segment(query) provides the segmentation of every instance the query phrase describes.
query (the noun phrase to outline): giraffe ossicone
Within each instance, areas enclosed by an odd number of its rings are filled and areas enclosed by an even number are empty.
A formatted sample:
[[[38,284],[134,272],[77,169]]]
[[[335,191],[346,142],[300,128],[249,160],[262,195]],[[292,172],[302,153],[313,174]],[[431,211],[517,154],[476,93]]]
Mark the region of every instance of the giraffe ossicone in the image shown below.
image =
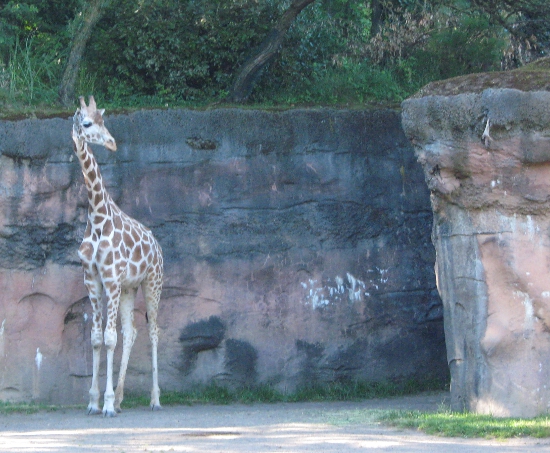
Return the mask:
[[[93,353],[92,383],[89,393],[90,397],[87,413],[114,416],[121,411],[120,406],[123,399],[124,383],[130,352],[137,333],[134,323],[134,300],[140,286],[146,305],[149,333],[152,346],[152,371],[151,410],[161,409],[157,362],[158,332],[157,316],[163,281],[163,260],[161,248],[149,229],[123,212],[112,199],[105,186],[96,160],[88,144],[101,145],[112,151],[116,151],[116,143],[104,124],[103,117],[104,109],[97,109],[94,98],[90,95],[88,106],[80,96],[80,105],[73,118],[72,138],[74,142],[74,148],[83,172],[89,203],[87,225],[83,240],[78,252],[84,271],[84,281],[93,310],[91,336]],[[113,388],[113,357],[117,339],[116,323],[119,310],[121,318],[123,345],[122,356],[116,392]],[[104,341],[106,348],[107,358],[106,383],[103,409],[99,409],[99,369],[101,348]],[[107,305],[107,317],[103,333],[103,293],[105,293]]]

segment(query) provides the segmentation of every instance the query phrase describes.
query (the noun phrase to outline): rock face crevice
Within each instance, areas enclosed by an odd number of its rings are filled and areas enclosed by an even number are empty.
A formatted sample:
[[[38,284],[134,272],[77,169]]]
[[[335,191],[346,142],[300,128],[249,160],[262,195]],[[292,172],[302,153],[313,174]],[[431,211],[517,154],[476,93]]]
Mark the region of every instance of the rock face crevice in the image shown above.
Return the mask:
[[[124,211],[152,229],[164,249],[166,278],[160,308],[159,378],[162,390],[183,390],[213,382],[232,387],[269,384],[288,392],[301,385],[340,381],[446,377],[442,311],[433,273],[434,251],[430,241],[432,214],[422,172],[395,111],[300,110],[269,112],[229,109],[199,112],[186,110],[144,111],[105,117],[119,148],[116,154],[94,147],[109,193]],[[73,156],[70,119],[0,122],[0,322],[4,325],[0,338],[0,399],[38,399],[54,402],[78,403],[86,400],[91,375],[90,312],[77,252],[85,227],[87,203],[80,168]],[[138,334],[130,360],[126,386],[129,391],[148,392],[150,370],[145,305],[138,294],[135,317]]]
[[[432,237],[436,250],[436,269],[439,291],[443,300],[448,361],[451,373],[452,408],[506,416],[531,416],[547,412],[550,405],[550,329],[550,209],[550,93],[546,91],[523,91],[507,88],[452,95],[427,95],[403,102],[403,127],[414,145],[430,191],[434,218]]]

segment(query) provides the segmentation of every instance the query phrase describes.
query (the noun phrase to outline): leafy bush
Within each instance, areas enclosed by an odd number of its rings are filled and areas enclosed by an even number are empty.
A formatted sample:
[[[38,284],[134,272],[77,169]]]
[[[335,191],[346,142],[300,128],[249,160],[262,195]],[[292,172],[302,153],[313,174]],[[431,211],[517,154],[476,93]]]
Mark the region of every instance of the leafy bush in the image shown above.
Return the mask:
[[[367,3],[348,0],[319,0],[304,9],[286,35],[282,48],[258,77],[249,102],[267,104],[356,104],[374,101],[387,102],[400,101],[430,81],[472,72],[498,69],[504,47],[509,39],[502,29],[475,12],[458,13],[432,2],[422,4],[413,0],[386,3],[383,25],[379,34],[371,36],[371,11]],[[120,0],[112,2],[95,29],[87,47],[76,88],[78,94],[94,94],[107,106],[201,105],[224,99],[238,70],[271,30],[291,0],[188,0]],[[70,38],[79,22],[74,19],[82,0],[28,0],[24,2],[7,1],[0,8],[0,104],[54,105],[57,100],[57,89],[69,49]]]
[[[251,102],[324,102],[335,103],[334,94],[343,90],[331,88],[330,82],[342,83],[347,79],[357,80],[360,69],[355,70],[353,66],[357,63],[362,64],[361,48],[369,40],[370,20],[370,12],[363,3],[346,0],[314,2],[300,14],[286,36],[283,46],[278,55],[264,70],[264,75],[258,80],[257,85],[251,97]],[[350,99],[338,101],[344,104]]]
[[[28,105],[55,104],[57,95],[57,85],[62,70],[63,60],[69,41],[65,23],[59,20],[65,17],[68,21],[73,12],[70,8],[75,5],[75,0],[68,0],[51,3],[45,0],[34,0],[25,2],[9,1],[0,8],[0,101]]]
[[[95,86],[110,98],[127,98],[137,93],[143,96],[152,96],[167,101],[197,101],[218,97],[228,86],[235,70],[251,49],[258,45],[271,26],[271,17],[275,17],[273,7],[266,3],[249,0],[234,2],[198,0],[193,2],[178,2],[163,0],[142,1],[138,9],[132,0],[124,0],[120,2],[114,2],[99,25],[87,49],[86,62],[87,70],[99,73]]]
[[[471,73],[492,71],[500,69],[501,60],[509,39],[502,28],[490,24],[488,18],[475,13],[457,13],[443,8],[434,10],[428,8],[421,11],[410,11],[397,9],[390,14],[387,24],[381,32],[372,38],[365,47],[365,56],[371,63],[384,68],[392,74],[404,93],[410,95],[429,82]]]
[[[406,94],[396,81],[390,71],[360,62],[345,60],[340,64],[328,67],[314,67],[314,71],[309,80],[300,80],[299,84],[276,92],[269,93],[261,92],[255,95],[254,100],[266,104],[272,103],[279,104],[319,104],[338,105],[363,103],[383,101],[382,102],[400,101]]]
[[[412,54],[411,65],[419,80],[439,80],[476,72],[486,72],[500,69],[500,62],[507,43],[505,35],[497,27],[490,24],[487,18],[476,15],[463,17],[459,23],[435,32],[425,46]]]
[[[113,4],[96,30],[86,53],[86,65],[90,72],[101,74],[96,80],[95,87],[111,100],[139,102],[135,94],[160,102],[202,102],[222,99],[228,91],[236,72],[270,31],[289,3],[270,0],[243,0],[232,2],[220,0],[197,0],[190,2],[176,2],[168,0],[144,0],[136,10],[134,1],[123,0]],[[335,65],[335,59],[347,53],[357,43],[368,39],[368,11],[365,6],[349,0],[339,0],[335,2],[315,2],[302,12],[287,35],[282,49],[260,77],[252,97],[251,102],[273,101],[275,96],[292,98],[291,89],[297,86],[311,86],[312,81],[334,78],[334,73],[343,73],[342,78],[349,77],[350,67],[348,63]],[[318,95],[312,93],[312,98],[319,99]]]

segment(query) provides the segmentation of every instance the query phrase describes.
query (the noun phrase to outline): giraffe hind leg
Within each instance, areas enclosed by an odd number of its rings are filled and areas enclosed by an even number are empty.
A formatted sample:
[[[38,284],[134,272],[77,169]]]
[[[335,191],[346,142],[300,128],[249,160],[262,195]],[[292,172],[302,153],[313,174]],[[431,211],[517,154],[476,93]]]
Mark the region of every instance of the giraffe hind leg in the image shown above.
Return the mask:
[[[117,342],[117,337],[116,324],[121,293],[121,287],[119,282],[115,282],[108,284],[104,284],[108,301],[107,312],[107,319],[104,336],[104,342],[106,347],[107,357],[107,365],[106,384],[104,396],[104,404],[102,412],[104,417],[113,417],[117,415],[114,406],[115,396],[113,388],[113,364],[114,352]]]
[[[145,298],[149,331],[149,335],[151,343],[152,361],[152,385],[150,406],[153,411],[159,410],[162,408],[160,404],[160,391],[158,383],[158,360],[157,355],[159,331],[157,321],[157,316],[161,290],[161,286],[159,283],[145,281],[142,285],[142,290]]]
[[[130,353],[137,335],[137,330],[134,324],[134,304],[137,288],[124,289],[121,294],[119,312],[120,310],[123,340],[123,349],[119,375],[115,395],[114,409],[117,413],[121,413],[121,403],[123,399],[124,391],[124,384]]]

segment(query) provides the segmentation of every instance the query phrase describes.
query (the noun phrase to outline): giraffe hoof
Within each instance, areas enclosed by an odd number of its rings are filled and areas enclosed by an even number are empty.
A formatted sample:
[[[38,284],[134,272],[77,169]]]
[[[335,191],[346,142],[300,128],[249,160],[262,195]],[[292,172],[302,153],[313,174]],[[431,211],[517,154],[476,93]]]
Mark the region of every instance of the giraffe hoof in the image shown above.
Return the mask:
[[[162,410],[162,408],[160,404],[152,404],[150,407],[152,411],[157,411]]]
[[[115,410],[117,414],[121,413],[122,411],[123,410],[119,407],[116,407]]]
[[[99,408],[89,407],[87,409],[87,415],[98,415],[102,413],[102,412]]]
[[[113,410],[104,410],[103,413],[103,417],[107,417],[111,418],[112,417],[116,417],[117,415],[117,413]]]

